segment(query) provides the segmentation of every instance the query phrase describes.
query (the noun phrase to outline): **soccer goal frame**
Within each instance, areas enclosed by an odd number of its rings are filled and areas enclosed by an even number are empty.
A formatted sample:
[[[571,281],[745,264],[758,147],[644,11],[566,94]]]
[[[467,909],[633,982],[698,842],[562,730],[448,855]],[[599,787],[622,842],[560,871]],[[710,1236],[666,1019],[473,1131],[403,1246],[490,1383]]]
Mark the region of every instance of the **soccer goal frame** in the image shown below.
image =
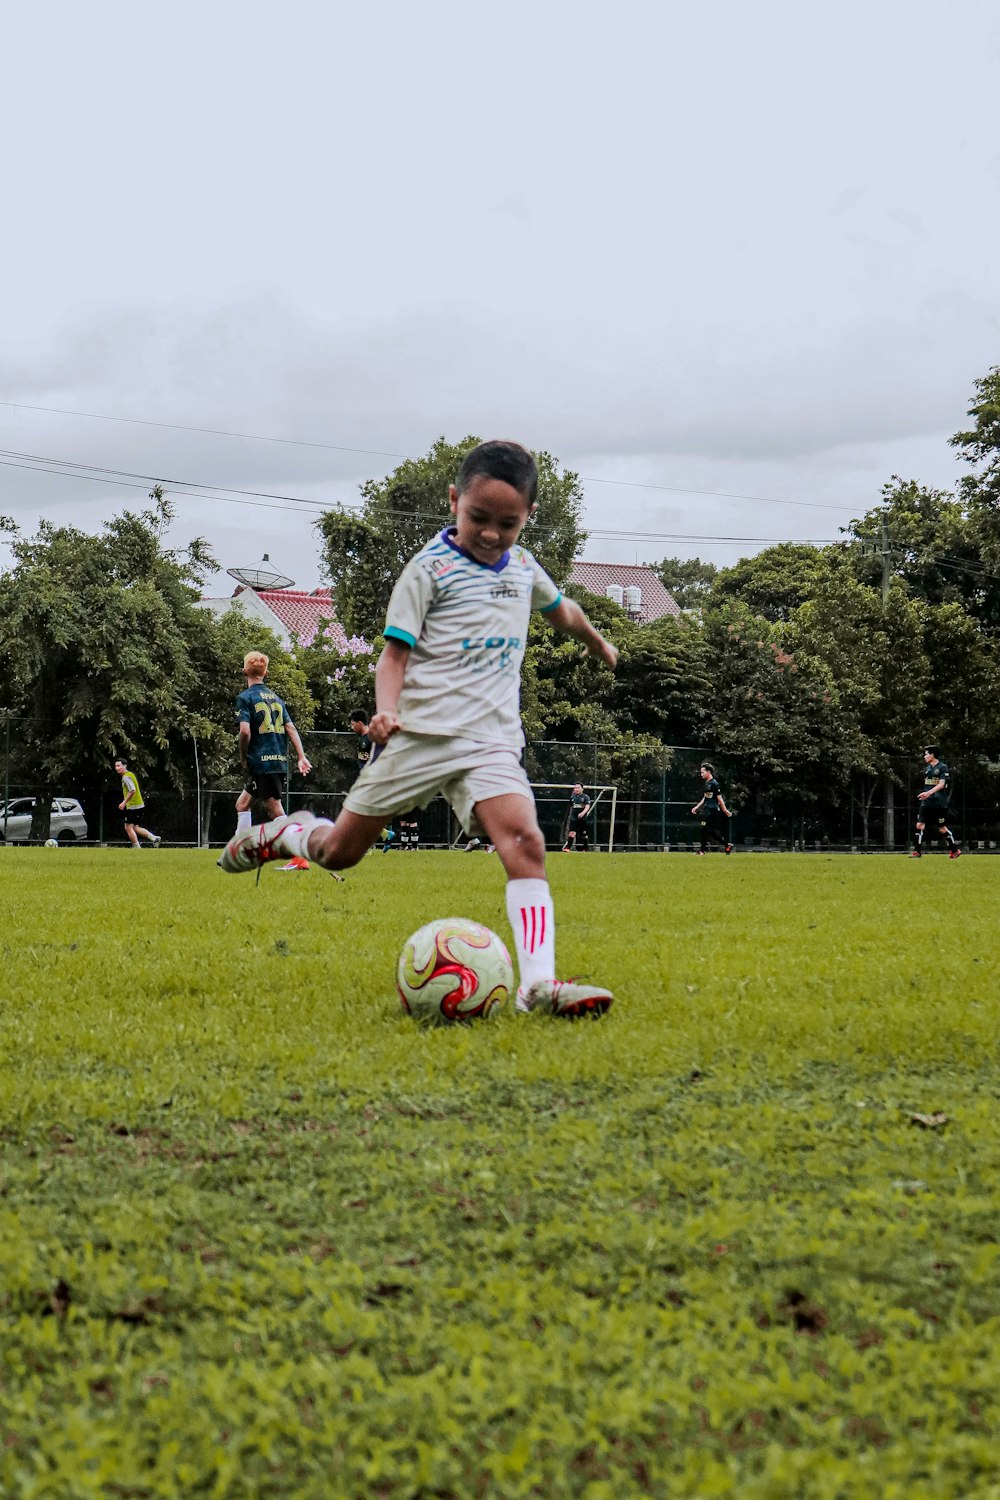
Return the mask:
[[[565,792],[569,796],[577,785],[581,786],[586,793],[591,796],[591,813],[602,799],[607,798],[610,811],[610,818],[607,842],[607,852],[613,852],[616,820],[618,785],[589,785],[581,782],[567,783],[551,783],[531,782],[532,792],[553,790]],[[600,850],[604,846],[595,839],[594,848]]]

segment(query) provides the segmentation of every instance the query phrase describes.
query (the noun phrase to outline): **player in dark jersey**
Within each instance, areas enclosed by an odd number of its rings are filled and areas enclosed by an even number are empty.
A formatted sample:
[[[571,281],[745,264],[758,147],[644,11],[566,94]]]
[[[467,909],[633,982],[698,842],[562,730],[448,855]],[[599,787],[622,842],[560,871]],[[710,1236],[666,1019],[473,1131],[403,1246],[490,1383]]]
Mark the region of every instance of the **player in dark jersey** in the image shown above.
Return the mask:
[[[710,763],[702,763],[699,773],[704,784],[702,800],[691,810],[693,816],[701,815],[701,842],[698,854],[706,854],[709,837],[719,842],[728,856],[732,851],[729,829],[729,821],[732,815],[727,807],[713,767]]]
[[[582,784],[576,783],[573,788],[566,817],[563,852],[570,852],[575,849],[589,852],[589,832],[587,820],[591,810],[591,800],[583,789]]]
[[[297,755],[297,767],[301,775],[308,775],[312,765],[305,755],[301,740],[282,700],[264,685],[269,663],[268,657],[262,652],[249,652],[244,659],[243,670],[247,686],[236,700],[240,756],[247,778],[236,803],[238,834],[251,826],[253,800],[261,802],[269,819],[283,815],[282,794],[287,773],[288,741]],[[309,862],[303,859],[294,859],[281,868],[287,871],[308,870]]]
[[[917,795],[919,804],[916,826],[915,846],[910,858],[922,857],[924,832],[928,824],[940,836],[947,840],[950,859],[957,859],[962,852],[947,822],[948,807],[950,802],[951,778],[949,766],[940,759],[938,746],[930,745],[924,748],[924,789]]]
[[[368,731],[369,727],[368,714],[363,710],[357,709],[352,711],[350,718],[350,726],[353,732],[358,735],[357,759],[359,772],[363,770],[371,758],[373,743]]]

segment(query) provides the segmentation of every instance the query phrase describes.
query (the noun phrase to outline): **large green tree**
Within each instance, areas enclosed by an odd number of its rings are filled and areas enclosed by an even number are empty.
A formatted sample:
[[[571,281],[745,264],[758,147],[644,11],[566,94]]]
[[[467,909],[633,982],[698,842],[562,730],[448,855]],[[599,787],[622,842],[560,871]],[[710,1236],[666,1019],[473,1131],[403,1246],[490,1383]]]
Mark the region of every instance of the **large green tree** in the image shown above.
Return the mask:
[[[983,564],[980,544],[965,501],[950,493],[895,476],[882,489],[882,503],[851,523],[848,532],[854,543],[852,562],[860,581],[880,589],[885,578],[899,578],[913,596],[933,605],[954,602],[990,629],[1000,627],[1000,578],[992,576]]]
[[[884,604],[880,592],[846,575],[826,585],[796,613],[792,638],[829,666],[842,704],[859,729],[862,743],[870,746],[876,757],[891,755],[911,743],[921,723],[930,674],[924,643],[925,606],[911,598],[904,587],[895,582]]]
[[[532,781],[618,785],[628,800],[628,837],[634,843],[639,835],[639,796],[643,777],[653,763],[659,766],[667,753],[659,737],[621,711],[619,675],[586,653],[574,638],[554,632],[541,616],[534,615],[531,623],[523,674],[522,705],[528,744],[527,767]],[[639,630],[622,609],[606,599],[573,586],[567,592],[578,600],[604,635],[618,646],[623,655]]]
[[[667,557],[651,566],[681,609],[697,610],[706,603],[719,570],[715,564],[696,558],[683,559],[675,557]]]
[[[106,524],[98,536],[43,521],[33,538],[13,530],[10,541],[15,566],[0,579],[0,649],[6,706],[15,720],[18,746],[30,760],[37,797],[31,837],[47,836],[51,796],[93,769],[95,762],[123,755],[141,771],[156,766],[165,768],[179,759],[180,744],[204,726],[187,704],[196,680],[189,652],[190,637],[202,627],[195,601],[200,580],[213,564],[203,544],[197,540],[181,555],[163,549],[160,531],[171,518],[168,502],[155,495],[153,508],[138,514],[127,512]]]
[[[348,632],[372,641],[382,630],[391,589],[406,563],[422,545],[450,520],[448,493],[466,454],[481,439],[470,436],[455,444],[439,438],[425,457],[405,461],[384,479],[366,481],[361,487],[363,502],[358,513],[335,509],[324,514],[317,523],[324,567],[332,589],[338,618]],[[549,453],[535,453],[539,469],[538,510],[525,527],[522,540],[559,584],[563,583],[587,536],[582,528],[583,494],[577,474],[561,469]]]
[[[116,516],[96,535],[45,521],[31,538],[8,526],[14,566],[0,578],[0,680],[20,760],[36,796],[31,838],[47,837],[52,795],[106,780],[115,757],[124,756],[143,778],[177,786],[191,780],[197,739],[204,768],[215,774],[235,759],[233,700],[240,687],[239,670],[244,650],[260,644],[260,631],[233,611],[221,623],[198,604],[203,577],[216,566],[202,540],[178,551],[164,548],[161,535],[173,516],[168,502],[155,490],[148,510]],[[275,642],[268,642],[274,656],[274,682],[308,721],[313,705],[303,680]]]
[[[985,376],[975,382],[973,398],[968,410],[973,425],[953,435],[951,442],[972,470],[960,480],[960,493],[968,508],[974,535],[981,549],[984,564],[991,572],[1000,572],[1000,366],[993,366]]]
[[[707,665],[712,683],[707,709],[707,744],[737,762],[737,797],[778,812],[792,812],[842,791],[846,781],[839,753],[851,731],[840,703],[834,676],[820,655],[801,641],[792,643],[787,628],[753,613],[744,602],[735,600],[706,614],[703,630]]]
[[[715,679],[711,666],[709,646],[703,629],[688,620],[666,616],[643,627],[629,621],[620,643],[620,654],[614,678],[613,707],[619,725],[646,736],[653,736],[666,745],[703,745],[711,718]]]
[[[996,707],[1000,694],[1000,658],[996,638],[981,629],[976,619],[965,613],[958,603],[949,603],[924,610],[924,652],[930,667],[919,738],[946,743],[950,756],[968,761],[975,758],[1000,759],[1000,727]]]
[[[894,581],[884,602],[881,589],[871,588],[847,573],[832,579],[795,613],[789,638],[824,662],[831,674],[843,713],[843,744],[836,752],[833,764],[844,780],[859,777],[859,804],[867,842],[867,817],[876,785],[881,781],[885,794],[887,838],[894,838],[891,814],[899,759],[918,744],[931,673],[925,639],[927,606],[912,597],[901,581]]]
[[[794,611],[819,591],[830,577],[849,567],[846,549],[838,546],[820,548],[809,544],[789,542],[770,547],[719,572],[712,585],[708,602],[713,608],[731,601],[740,601],[755,615],[774,623],[788,620]]]

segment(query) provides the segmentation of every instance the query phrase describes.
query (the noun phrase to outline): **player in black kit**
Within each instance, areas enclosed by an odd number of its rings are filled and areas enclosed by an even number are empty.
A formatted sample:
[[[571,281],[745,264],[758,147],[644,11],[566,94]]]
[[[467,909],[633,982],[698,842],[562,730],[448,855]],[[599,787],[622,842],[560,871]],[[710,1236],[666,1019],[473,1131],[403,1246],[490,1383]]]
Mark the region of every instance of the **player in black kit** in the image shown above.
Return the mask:
[[[367,713],[359,708],[351,711],[350,726],[353,732],[358,736],[357,758],[359,774],[369,762],[372,752],[372,742],[369,732],[369,721]]]
[[[932,830],[947,840],[950,859],[960,858],[961,851],[955,838],[947,823],[951,779],[949,766],[940,759],[938,746],[930,745],[924,748],[925,771],[924,776],[924,788],[918,795],[919,806],[916,827],[915,849],[911,852],[911,858],[922,857],[925,827],[929,824]]]
[[[712,765],[703,762],[699,772],[704,784],[702,800],[692,809],[692,815],[696,816],[701,812],[701,846],[697,852],[702,855],[706,854],[708,838],[712,838],[721,844],[727,856],[733,851],[729,833],[729,821],[732,816],[726,805]]]
[[[591,800],[583,789],[582,784],[576,783],[573,788],[565,821],[565,830],[563,852],[570,852],[575,849],[589,852],[589,832],[587,820],[591,810]]]

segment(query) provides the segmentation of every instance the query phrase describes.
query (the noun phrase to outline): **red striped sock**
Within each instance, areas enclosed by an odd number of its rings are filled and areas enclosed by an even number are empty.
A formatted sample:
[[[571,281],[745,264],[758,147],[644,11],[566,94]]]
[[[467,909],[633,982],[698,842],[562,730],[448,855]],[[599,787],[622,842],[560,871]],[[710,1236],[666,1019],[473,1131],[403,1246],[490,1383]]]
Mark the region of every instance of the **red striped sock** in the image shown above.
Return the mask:
[[[520,989],[526,990],[536,981],[555,979],[555,935],[554,908],[547,880],[522,879],[508,881],[506,900],[508,917],[513,931],[518,961]]]

